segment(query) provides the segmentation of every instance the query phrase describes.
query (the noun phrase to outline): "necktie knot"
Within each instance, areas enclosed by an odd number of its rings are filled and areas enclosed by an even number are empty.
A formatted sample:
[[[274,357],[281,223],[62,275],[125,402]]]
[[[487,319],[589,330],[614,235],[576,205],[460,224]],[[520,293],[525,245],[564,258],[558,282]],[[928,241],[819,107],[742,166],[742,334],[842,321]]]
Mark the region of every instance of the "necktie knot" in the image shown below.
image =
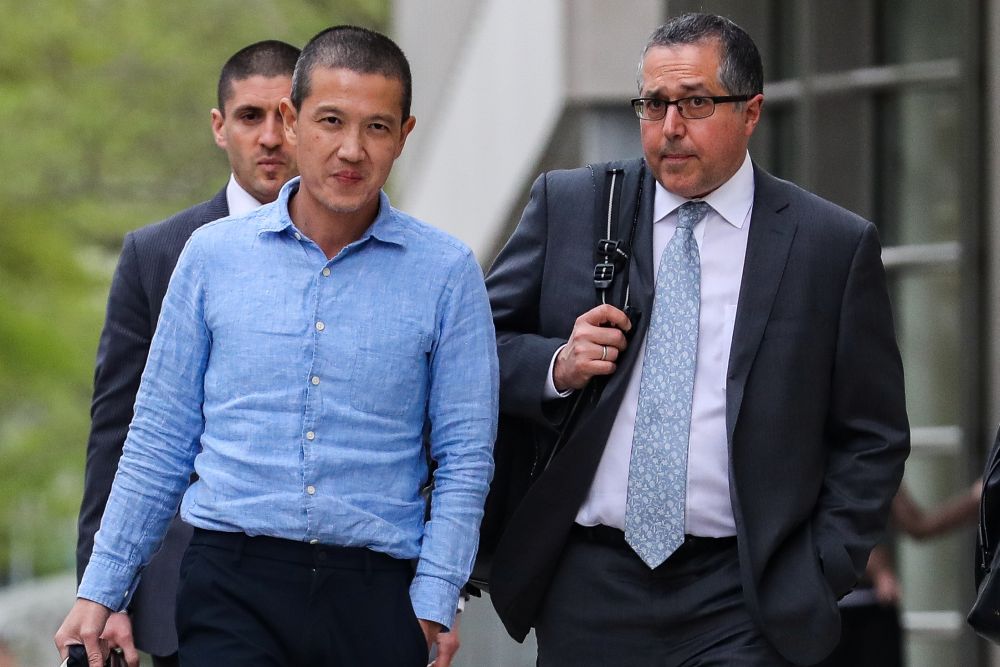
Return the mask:
[[[678,228],[691,229],[704,218],[711,206],[703,201],[689,201],[682,205],[678,210]]]

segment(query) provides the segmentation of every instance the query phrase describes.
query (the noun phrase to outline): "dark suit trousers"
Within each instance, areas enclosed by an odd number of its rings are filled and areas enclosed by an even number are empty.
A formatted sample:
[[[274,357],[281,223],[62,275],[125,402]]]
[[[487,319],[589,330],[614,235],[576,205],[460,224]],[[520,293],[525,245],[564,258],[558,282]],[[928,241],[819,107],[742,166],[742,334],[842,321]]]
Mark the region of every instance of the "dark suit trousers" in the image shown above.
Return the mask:
[[[900,667],[904,666],[903,653],[903,637],[899,616],[899,608],[894,605],[867,604],[855,606],[841,607],[842,629],[840,642],[830,657],[820,663],[818,667]]]
[[[661,566],[651,571],[626,544],[622,532],[602,526],[595,530],[574,527],[548,592],[535,628],[539,650],[538,667],[637,667],[724,666],[757,667],[790,665],[763,638],[747,611],[742,592],[735,538],[691,538]]]
[[[211,532],[197,529],[182,562],[177,615],[180,664],[186,667],[208,667],[250,665],[257,667],[299,667],[304,665],[391,667],[425,667],[428,656],[428,646],[410,603],[409,587],[413,574],[411,563],[364,549],[317,545],[265,537],[248,537],[242,534]]]

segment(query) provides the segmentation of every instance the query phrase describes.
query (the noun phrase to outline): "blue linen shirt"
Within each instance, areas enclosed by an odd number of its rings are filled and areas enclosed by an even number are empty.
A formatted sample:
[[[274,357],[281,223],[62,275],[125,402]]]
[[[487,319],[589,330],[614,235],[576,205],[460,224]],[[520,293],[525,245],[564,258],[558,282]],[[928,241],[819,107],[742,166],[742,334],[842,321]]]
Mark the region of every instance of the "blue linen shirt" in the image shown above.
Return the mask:
[[[478,544],[478,529],[493,467],[492,448],[496,430],[498,368],[492,319],[481,271],[470,250],[453,238],[393,208],[383,192],[377,217],[362,237],[328,260],[322,250],[295,228],[287,204],[298,188],[297,178],[283,187],[276,202],[243,216],[226,218],[201,227],[190,239],[172,276],[135,405],[135,413],[93,553],[77,594],[116,610],[126,607],[141,570],[154,553],[182,497],[181,518],[196,527],[336,545],[365,547],[417,563],[410,594],[416,616],[451,627],[460,587],[467,581]],[[437,466],[428,522],[421,490],[428,478],[424,439]],[[190,472],[199,476],[189,487]]]

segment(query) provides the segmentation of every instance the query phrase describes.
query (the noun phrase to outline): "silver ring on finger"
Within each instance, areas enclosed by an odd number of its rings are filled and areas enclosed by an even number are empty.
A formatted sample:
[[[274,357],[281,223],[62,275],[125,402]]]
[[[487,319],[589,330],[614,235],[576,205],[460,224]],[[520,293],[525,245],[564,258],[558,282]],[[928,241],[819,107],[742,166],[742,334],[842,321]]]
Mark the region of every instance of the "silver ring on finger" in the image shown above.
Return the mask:
[[[605,361],[607,358],[608,348],[606,345],[602,345],[602,352],[601,361]]]

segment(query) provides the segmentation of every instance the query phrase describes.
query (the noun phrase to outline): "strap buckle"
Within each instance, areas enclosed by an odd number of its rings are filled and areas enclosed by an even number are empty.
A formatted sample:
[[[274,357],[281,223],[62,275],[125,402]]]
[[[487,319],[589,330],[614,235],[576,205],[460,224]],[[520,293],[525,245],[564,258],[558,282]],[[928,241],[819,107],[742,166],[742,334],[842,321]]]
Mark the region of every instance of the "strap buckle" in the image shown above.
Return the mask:
[[[594,281],[595,287],[599,290],[604,290],[609,288],[614,280],[615,272],[615,265],[610,262],[601,262],[596,265],[594,271]]]
[[[628,255],[623,248],[624,244],[621,240],[602,239],[597,242],[597,250],[598,254],[603,255],[606,261],[610,261],[616,263],[627,261]]]

